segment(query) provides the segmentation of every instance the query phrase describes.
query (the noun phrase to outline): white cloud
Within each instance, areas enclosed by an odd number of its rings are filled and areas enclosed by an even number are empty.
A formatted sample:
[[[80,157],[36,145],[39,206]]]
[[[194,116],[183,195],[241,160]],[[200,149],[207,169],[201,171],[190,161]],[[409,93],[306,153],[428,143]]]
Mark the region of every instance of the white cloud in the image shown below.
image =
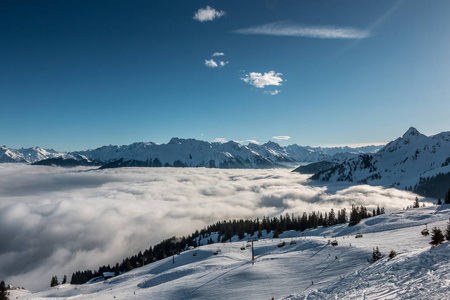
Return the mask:
[[[264,91],[264,94],[276,95],[280,92],[282,91],[278,90],[274,90],[272,91]]]
[[[226,54],[220,52],[216,52],[212,54],[212,57],[223,56]]]
[[[235,32],[240,34],[257,35],[291,36],[325,39],[361,39],[370,37],[371,33],[367,30],[362,30],[350,27],[318,26],[310,26],[288,22],[276,22],[253,27],[236,30]]]
[[[212,59],[208,60],[205,60],[205,64],[207,67],[216,68],[218,67],[218,64]]]
[[[96,268],[101,265],[112,265],[126,257],[135,254],[169,237],[187,235],[198,229],[221,220],[270,217],[288,213],[300,214],[306,212],[345,208],[349,210],[352,204],[367,205],[370,210],[377,205],[385,206],[387,210],[400,209],[412,203],[416,195],[409,192],[363,185],[351,187],[344,185],[308,186],[308,177],[282,169],[268,170],[243,170],[192,168],[132,168],[97,170],[82,168],[70,169],[13,164],[0,164],[0,278],[7,283],[32,289],[47,287],[51,277],[56,275],[61,278],[65,274],[69,276],[76,271]]]
[[[212,21],[217,18],[219,18],[225,15],[225,11],[218,11],[213,8],[212,8],[209,6],[205,7],[207,8],[200,8],[195,14],[193,18],[195,20],[197,20],[201,22],[208,21]]]
[[[283,73],[277,73],[275,71],[271,71],[267,72],[263,73],[265,74],[255,72],[251,72],[240,79],[247,83],[257,88],[263,88],[266,86],[280,86],[282,81],[284,80],[280,77]]]
[[[292,137],[288,136],[274,136],[271,138],[278,140],[288,140]]]
[[[226,143],[228,140],[229,139],[223,138],[215,138],[212,142]]]
[[[205,60],[205,64],[207,67],[214,68],[223,67],[229,63],[228,61],[219,61],[221,60],[216,61],[213,59],[209,59],[211,60]]]

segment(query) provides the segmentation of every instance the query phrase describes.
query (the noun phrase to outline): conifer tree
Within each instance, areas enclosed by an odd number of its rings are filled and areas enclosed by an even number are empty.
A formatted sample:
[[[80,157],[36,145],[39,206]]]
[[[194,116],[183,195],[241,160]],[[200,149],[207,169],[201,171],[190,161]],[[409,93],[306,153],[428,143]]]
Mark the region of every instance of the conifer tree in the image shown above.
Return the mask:
[[[65,274],[63,278],[62,284],[66,284],[67,282],[67,277]]]
[[[435,227],[432,230],[431,236],[431,240],[430,244],[433,246],[437,246],[444,242],[444,236],[442,232],[439,228]]]
[[[445,238],[448,240],[446,241],[450,241],[450,219],[448,223],[447,222],[447,227],[445,235]]]
[[[437,202],[437,205],[442,205],[442,200],[439,198]]]
[[[391,259],[395,257],[397,255],[396,251],[392,250],[391,250],[389,254],[389,258]]]
[[[0,284],[0,300],[9,300],[5,282],[3,281],[1,281]]]
[[[419,208],[420,207],[419,202],[418,196],[417,198],[416,196],[413,206],[413,208]]]
[[[374,262],[382,258],[383,256],[379,250],[378,246],[375,248],[373,248],[372,261],[373,262]]]
[[[449,189],[445,196],[444,204],[450,204],[450,187]]]
[[[55,277],[52,277],[50,286],[53,287],[58,286],[56,285],[60,285],[59,284],[57,276],[53,276]]]

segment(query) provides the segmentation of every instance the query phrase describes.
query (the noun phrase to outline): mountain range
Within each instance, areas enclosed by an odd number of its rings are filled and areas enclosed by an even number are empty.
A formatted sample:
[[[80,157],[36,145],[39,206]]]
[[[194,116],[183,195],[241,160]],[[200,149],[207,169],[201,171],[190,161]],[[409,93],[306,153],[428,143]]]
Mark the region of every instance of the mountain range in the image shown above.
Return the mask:
[[[167,144],[158,144],[151,142],[141,142],[119,146],[111,145],[83,151],[67,152],[61,152],[51,149],[43,149],[38,147],[15,149],[11,149],[4,146],[0,146],[0,163],[31,163],[43,165],[73,166],[80,165],[98,165],[106,168],[131,166],[148,167],[196,167],[219,168],[264,168],[291,167],[297,163],[308,163],[326,160],[340,162],[345,159],[355,157],[360,153],[375,152],[382,146],[371,146],[355,148],[347,147],[332,147],[328,148],[293,145],[282,147],[278,144],[270,141],[261,145],[253,143],[246,145],[233,141],[223,143],[215,142],[209,142],[193,139],[172,138]]]

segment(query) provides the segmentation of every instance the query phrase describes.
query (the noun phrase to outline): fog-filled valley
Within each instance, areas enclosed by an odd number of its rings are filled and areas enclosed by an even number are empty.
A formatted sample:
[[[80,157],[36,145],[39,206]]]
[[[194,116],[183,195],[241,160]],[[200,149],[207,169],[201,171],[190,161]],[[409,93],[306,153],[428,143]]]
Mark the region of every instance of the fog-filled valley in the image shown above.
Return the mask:
[[[52,276],[69,276],[77,270],[92,269],[104,264],[113,264],[169,237],[187,235],[209,224],[229,219],[250,219],[275,216],[287,213],[299,214],[315,211],[326,212],[332,209],[351,208],[352,204],[363,205],[371,209],[378,205],[385,207],[388,212],[399,210],[412,204],[416,195],[410,192],[365,185],[333,184],[325,185],[309,182],[307,176],[282,169],[256,170],[189,168],[128,168],[99,170],[88,168],[62,168],[33,166],[22,164],[0,164],[0,240],[5,241],[0,244],[0,277],[11,284],[33,290],[47,287]]]

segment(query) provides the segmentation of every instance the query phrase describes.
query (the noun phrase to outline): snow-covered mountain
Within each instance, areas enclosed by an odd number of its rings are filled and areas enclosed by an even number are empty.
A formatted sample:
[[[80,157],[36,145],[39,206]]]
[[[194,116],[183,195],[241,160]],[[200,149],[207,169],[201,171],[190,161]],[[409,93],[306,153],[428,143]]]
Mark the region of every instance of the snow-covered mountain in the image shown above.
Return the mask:
[[[20,163],[32,163],[46,159],[53,158],[73,158],[73,156],[69,154],[57,151],[53,149],[45,149],[38,147],[15,149],[8,148],[5,146],[0,146],[0,163],[13,163],[17,162]]]
[[[343,147],[320,147],[300,146],[296,144],[285,146],[286,154],[294,159],[298,162],[318,162],[323,161],[338,162],[342,162],[349,158],[353,158],[363,153],[375,153],[384,146],[377,146],[373,145],[369,146],[359,147],[352,148],[347,146]]]
[[[93,161],[97,164],[109,164],[105,167],[141,166],[146,167],[161,167],[165,166],[186,167],[231,168],[268,168],[281,167],[296,163],[327,161],[340,162],[357,155],[362,148],[351,148],[347,147],[335,148],[317,148],[294,145],[283,147],[276,143],[270,141],[261,145],[251,143],[246,146],[233,141],[222,143],[213,143],[192,139],[172,138],[168,144],[158,144],[151,142],[140,142],[121,146],[111,145],[89,150],[65,153],[50,149],[43,149],[38,147],[17,149],[11,149],[4,146],[0,147],[0,162],[38,163],[44,165],[75,166],[79,160],[79,165],[86,165],[87,160]],[[370,146],[367,150],[377,149]]]
[[[169,143],[165,144],[145,143],[135,143],[130,145],[118,146],[106,146],[92,150],[76,152],[71,154],[79,154],[91,159],[99,160],[105,163],[111,163],[107,167],[132,166],[143,166],[158,167],[165,166],[188,167],[229,168],[265,168],[282,167],[277,162],[275,154],[271,157],[266,157],[254,151],[248,147],[233,141],[222,143],[213,143],[191,139],[172,138]]]
[[[232,242],[217,243],[217,232],[201,240],[201,246],[138,268],[106,280],[100,278],[83,285],[64,284],[35,293],[20,289],[10,291],[10,299],[34,299],[221,299],[397,299],[448,299],[449,292],[450,252],[450,241],[433,248],[429,247],[430,236],[422,236],[421,231],[427,223],[429,228],[438,227],[442,230],[446,229],[450,206],[446,205],[414,209],[363,219],[358,225],[350,227],[345,224],[306,230],[302,232],[290,231],[280,234],[280,238],[272,238],[273,234],[263,231],[263,236],[253,243],[255,260],[253,262],[251,247],[245,247],[252,238],[249,234],[240,240],[234,235]],[[384,257],[373,263],[368,262],[376,246]],[[331,236],[336,238],[337,246],[330,245]],[[392,249],[397,253],[393,258],[387,257]],[[206,244],[209,238],[214,244]],[[284,241],[284,247],[277,246]],[[356,233],[362,237],[356,239]]]
[[[375,154],[365,154],[349,159],[329,170],[317,173],[312,178],[327,181],[350,181],[375,185],[392,186],[403,189],[404,188],[414,187],[419,181],[420,177],[425,178],[434,176],[440,173],[445,174],[450,173],[450,132],[443,132],[429,137],[422,134],[412,127],[403,136],[389,143]]]

